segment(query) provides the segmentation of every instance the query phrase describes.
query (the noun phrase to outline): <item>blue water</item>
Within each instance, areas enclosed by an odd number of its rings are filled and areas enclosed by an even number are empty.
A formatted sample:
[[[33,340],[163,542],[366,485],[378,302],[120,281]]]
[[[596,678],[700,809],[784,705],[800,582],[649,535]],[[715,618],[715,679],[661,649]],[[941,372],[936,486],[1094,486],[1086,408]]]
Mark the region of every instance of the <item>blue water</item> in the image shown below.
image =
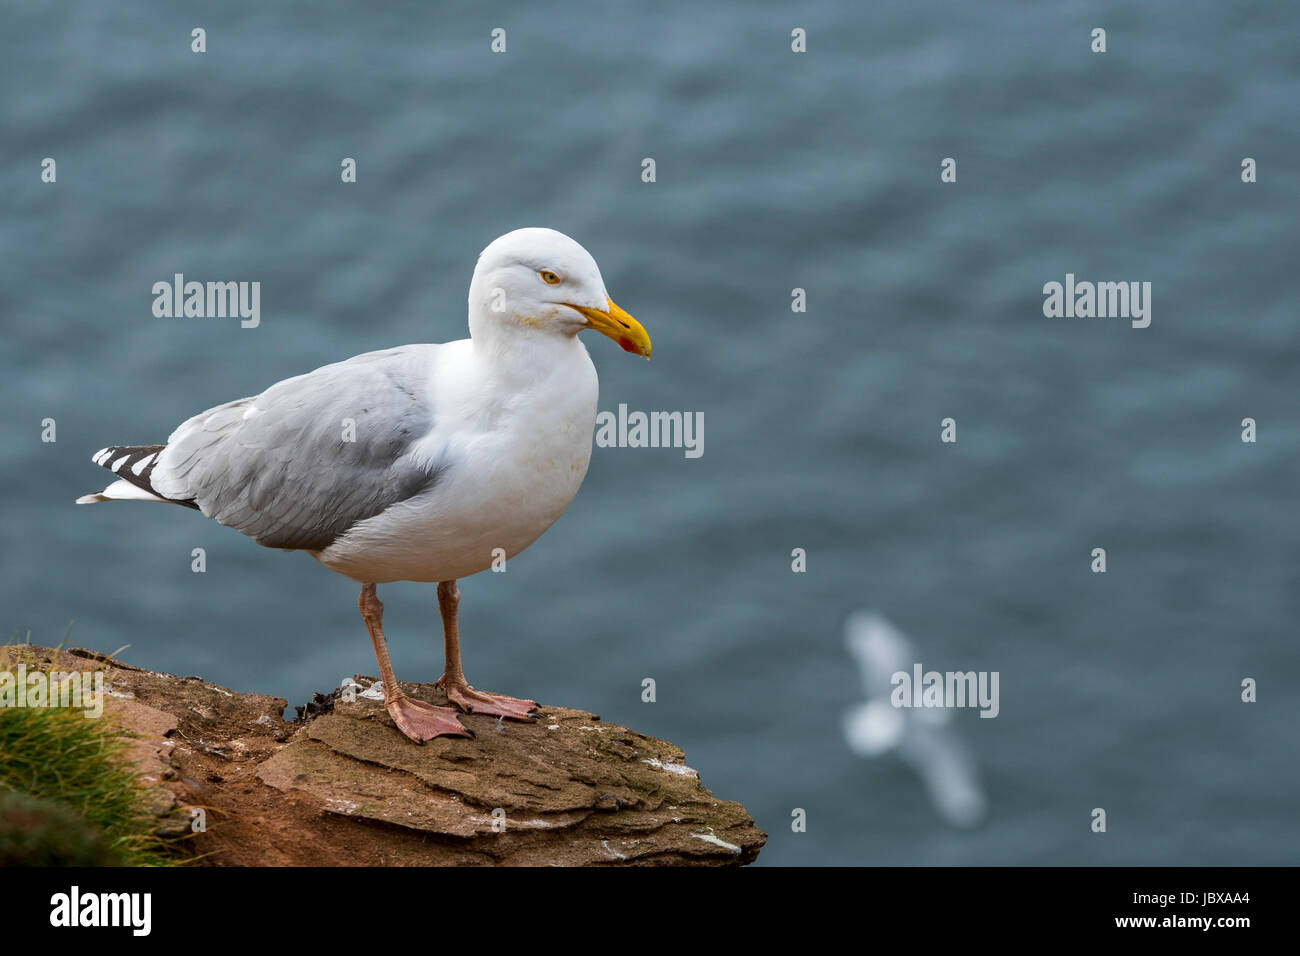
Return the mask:
[[[575,505],[505,573],[461,581],[466,670],[477,686],[580,708],[677,743],[718,797],[742,801],[771,835],[762,864],[1295,864],[1300,858],[1297,476],[1297,177],[1300,173],[1300,7],[1274,3],[904,3],[534,5],[488,10],[477,4],[209,3],[186,9],[128,1],[8,8],[0,41],[0,290],[5,634],[56,644],[74,618],[72,641],[148,666],[299,701],[374,665],[350,583],[304,557],[264,549],[188,510],[131,504],[78,508],[71,501],[107,481],[87,457],[106,443],[158,442],[191,413],[360,351],[465,335],[465,293],[477,252],[501,232],[541,224],[572,234],[596,256],[613,298],[644,322],[656,345],[649,364],[591,337],[604,407],[704,412],[705,455],[690,461],[677,449],[598,448]],[[945,826],[904,764],[854,757],[840,735],[841,713],[862,696],[841,635],[847,613],[875,607],[918,642],[926,668],[1000,672],[1000,716],[958,715],[992,803],[988,822],[968,833]],[[402,679],[433,679],[442,667],[434,588],[403,583],[382,588],[395,666]],[[194,279],[261,281],[262,323],[153,317],[151,286],[179,271]],[[1042,285],[1065,278],[1152,282],[1152,324],[1043,317]],[[358,183],[340,183],[340,160],[357,159]],[[957,158],[958,182],[940,183],[942,158]],[[190,52],[192,27],[206,28],[208,53]],[[808,53],[790,52],[793,27],[808,30]],[[1090,833],[1092,808],[1107,809],[1108,832]],[[957,444],[938,441],[944,417],[957,420]],[[792,288],[807,289],[808,313],[790,311]],[[39,181],[45,156],[57,159],[57,184]],[[1107,573],[1089,572],[1094,547],[1107,549]],[[1244,156],[1258,161],[1258,183],[1240,181]],[[1107,29],[1108,53],[1089,52],[1096,26]],[[1258,680],[1258,703],[1239,700],[1245,677]],[[1258,421],[1258,442],[1240,441],[1242,418]],[[190,572],[194,547],[207,549],[207,573]],[[507,29],[507,52],[488,50],[496,26]],[[57,443],[39,440],[43,418],[56,419]],[[790,571],[795,547],[807,549],[807,573]],[[641,182],[642,158],[656,159],[657,182]],[[657,702],[641,702],[642,678],[656,679]],[[807,833],[791,832],[792,809],[807,811]]]

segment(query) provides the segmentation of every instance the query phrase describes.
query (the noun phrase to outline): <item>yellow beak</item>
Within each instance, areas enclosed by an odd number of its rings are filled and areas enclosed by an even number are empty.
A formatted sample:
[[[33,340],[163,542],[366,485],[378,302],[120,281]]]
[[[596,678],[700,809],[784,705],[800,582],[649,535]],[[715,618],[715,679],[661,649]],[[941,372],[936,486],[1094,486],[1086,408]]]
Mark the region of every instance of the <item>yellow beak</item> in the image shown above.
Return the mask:
[[[589,327],[616,341],[626,351],[635,353],[650,359],[652,347],[648,333],[636,319],[617,305],[611,300],[607,300],[608,308],[604,310],[574,305],[568,305],[587,318]]]

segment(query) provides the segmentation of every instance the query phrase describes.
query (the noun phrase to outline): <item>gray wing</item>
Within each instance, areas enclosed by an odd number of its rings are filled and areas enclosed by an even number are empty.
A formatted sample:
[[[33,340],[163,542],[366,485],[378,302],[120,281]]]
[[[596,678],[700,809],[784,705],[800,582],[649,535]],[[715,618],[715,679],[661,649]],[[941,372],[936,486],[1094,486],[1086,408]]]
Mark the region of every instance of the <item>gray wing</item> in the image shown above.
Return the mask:
[[[949,824],[960,827],[974,826],[986,816],[988,802],[981,783],[974,755],[969,747],[952,726],[913,721],[898,746],[900,757],[912,766],[922,779],[933,804]]]
[[[868,699],[882,699],[887,703],[893,689],[893,675],[900,671],[911,672],[913,662],[918,659],[916,646],[884,616],[872,611],[859,610],[852,613],[846,623],[845,638],[846,646],[858,665],[864,692]]]
[[[423,396],[435,346],[415,345],[369,353],[277,383],[262,394],[220,405],[190,419],[174,430],[150,477],[155,492],[169,498],[194,501],[204,514],[253,538],[264,546],[286,549],[322,550],[354,524],[435,486],[442,471],[411,460],[410,447],[433,428],[433,414]],[[347,440],[347,420],[353,421],[354,441]]]

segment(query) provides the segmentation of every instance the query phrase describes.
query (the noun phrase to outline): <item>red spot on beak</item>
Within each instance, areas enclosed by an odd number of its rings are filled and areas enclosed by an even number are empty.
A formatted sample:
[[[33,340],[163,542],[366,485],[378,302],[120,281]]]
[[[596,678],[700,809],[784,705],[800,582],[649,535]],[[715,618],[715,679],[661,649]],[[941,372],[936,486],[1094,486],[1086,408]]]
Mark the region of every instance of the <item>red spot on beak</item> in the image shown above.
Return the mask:
[[[636,344],[626,337],[623,337],[618,340],[618,343],[623,350],[629,352],[634,352],[638,350]]]

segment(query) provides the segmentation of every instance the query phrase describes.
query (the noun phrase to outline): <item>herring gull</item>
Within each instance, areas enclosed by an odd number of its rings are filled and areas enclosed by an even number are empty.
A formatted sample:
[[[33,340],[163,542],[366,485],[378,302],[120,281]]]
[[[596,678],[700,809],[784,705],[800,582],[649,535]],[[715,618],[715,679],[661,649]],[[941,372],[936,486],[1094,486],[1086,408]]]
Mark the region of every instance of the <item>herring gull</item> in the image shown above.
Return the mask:
[[[457,579],[486,570],[498,556],[513,557],[534,542],[569,506],[586,475],[592,448],[598,390],[597,372],[577,333],[589,327],[615,340],[624,350],[649,358],[652,344],[644,328],[609,298],[595,260],[580,244],[555,230],[527,227],[499,237],[481,253],[469,287],[469,338],[447,343],[408,345],[360,355],[275,384],[260,394],[214,407],[180,424],[163,445],[112,445],[92,457],[118,477],[102,491],[77,501],[144,500],[185,505],[272,548],[304,551],[328,568],[362,583],[359,605],[379,666],[386,708],[399,729],[418,744],[440,735],[470,736],[454,710],[411,698],[400,690],[388,655],[376,585],[401,580],[436,583],[445,639],[445,671],[438,683],[458,710],[529,721],[537,703],[476,690],[465,680],[460,657]]]

